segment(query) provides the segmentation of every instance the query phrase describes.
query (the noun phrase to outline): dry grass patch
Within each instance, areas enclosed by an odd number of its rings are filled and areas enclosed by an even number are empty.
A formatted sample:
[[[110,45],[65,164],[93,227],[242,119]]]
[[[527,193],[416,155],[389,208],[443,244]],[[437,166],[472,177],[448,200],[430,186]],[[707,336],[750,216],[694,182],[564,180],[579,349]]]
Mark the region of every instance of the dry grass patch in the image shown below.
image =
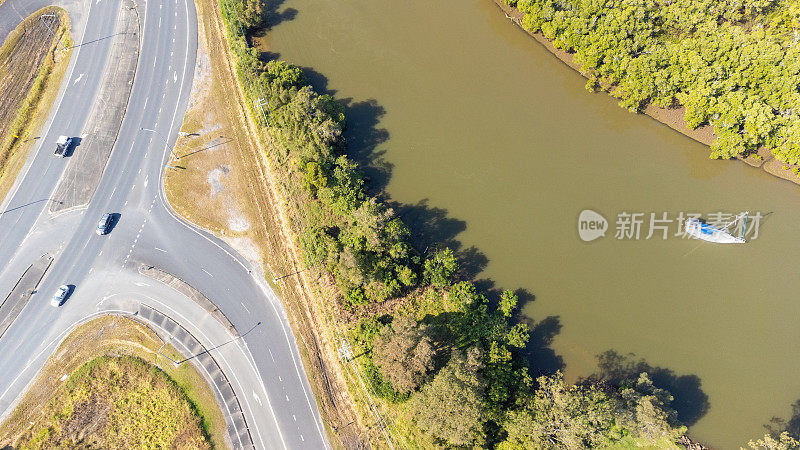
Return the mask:
[[[219,82],[220,78],[218,63],[212,63],[207,47],[204,28],[201,24],[198,28],[198,47],[197,64],[190,104],[181,129],[184,135],[176,141],[175,152],[178,158],[172,160],[165,176],[165,188],[168,200],[176,212],[194,223],[223,237],[244,256],[257,266],[261,266],[263,251],[259,244],[268,238],[267,226],[261,218],[266,208],[258,181],[258,174],[253,173],[253,161],[245,159],[252,151],[247,135],[235,119],[235,98],[231,97],[231,88]],[[204,6],[197,4],[198,10]]]
[[[77,446],[92,448],[151,448],[210,449],[199,418],[190,402],[178,385],[161,370],[139,358],[128,356],[113,357],[101,356],[85,364],[72,374],[41,411],[38,420],[15,442],[16,446],[24,448],[48,448]]]
[[[0,449],[7,445],[47,448],[59,439],[66,446],[69,439],[83,439],[81,446],[99,446],[90,441],[103,442],[104,437],[117,436],[115,442],[123,443],[119,434],[131,430],[157,429],[161,424],[150,423],[153,416],[159,410],[143,406],[139,412],[148,414],[129,413],[135,421],[116,428],[105,429],[115,422],[105,423],[98,418],[111,418],[111,407],[130,408],[125,399],[138,398],[141,405],[146,398],[169,393],[170,397],[181,397],[194,416],[186,415],[178,406],[172,408],[175,413],[182,411],[182,420],[161,415],[159,421],[172,421],[175,443],[203,442],[215,448],[226,448],[227,432],[224,418],[211,389],[197,370],[188,363],[176,368],[160,356],[155,367],[148,363],[156,361],[156,355],[163,342],[147,327],[138,322],[122,317],[105,316],[81,325],[66,338],[48,361],[14,410],[0,427]],[[131,379],[127,389],[120,389],[113,395],[99,395],[80,382],[87,373],[101,375],[107,378],[115,374],[126,376],[128,369],[143,376]],[[120,361],[119,357],[130,357],[142,362],[113,367],[108,361]],[[160,351],[174,359],[183,358],[172,346],[166,346]],[[93,361],[103,367],[94,373],[86,364]],[[107,384],[102,386],[101,392],[119,388]],[[110,441],[104,443],[100,448],[113,448],[116,444]],[[61,410],[61,405],[72,404],[72,410]],[[185,420],[188,428],[175,427]],[[177,447],[195,448],[193,443]],[[74,427],[75,423],[85,423],[80,427]],[[78,391],[76,386],[85,386]],[[70,419],[64,419],[68,412]],[[203,441],[196,440],[203,435]]]
[[[69,35],[69,20],[65,11],[55,7],[47,7],[26,18],[9,36],[0,49],[0,97],[0,180],[0,202],[5,197],[15,180],[35,142],[35,135],[43,126],[57,95],[71,55],[71,41]],[[67,49],[58,51],[59,45],[39,19],[42,14],[56,14],[55,18],[47,19],[50,26]]]

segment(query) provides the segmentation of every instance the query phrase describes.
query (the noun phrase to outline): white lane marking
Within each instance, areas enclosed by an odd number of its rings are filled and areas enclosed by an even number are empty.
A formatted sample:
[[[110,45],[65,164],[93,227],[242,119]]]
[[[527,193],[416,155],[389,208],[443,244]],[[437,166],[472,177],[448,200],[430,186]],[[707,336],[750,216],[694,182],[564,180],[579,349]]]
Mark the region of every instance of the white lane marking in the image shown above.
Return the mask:
[[[141,168],[139,168],[137,174],[140,174],[141,172]]]
[[[281,381],[282,382],[283,381],[281,376],[278,376],[280,382]]]
[[[160,29],[161,25],[162,19],[163,18],[159,17],[159,21],[158,26]]]
[[[0,213],[0,217],[7,212],[19,188],[24,183],[15,183],[11,192],[7,193],[4,200],[0,200],[0,207],[5,204],[5,208]],[[85,20],[83,31],[81,35],[82,40],[86,36],[86,32],[90,20],[93,3],[89,2],[89,9],[86,14],[87,20]],[[66,94],[66,89],[60,93],[60,96],[55,104],[51,110],[56,112],[57,115],[60,110],[60,108]],[[23,175],[18,175],[18,179],[22,180],[26,177],[31,168],[35,164],[28,164]],[[78,52],[69,59],[77,61],[83,47],[81,44],[78,48]],[[76,64],[72,64],[69,75],[65,78],[68,80],[72,78]],[[50,132],[52,126],[51,122],[42,136],[47,136]],[[36,224],[46,209],[43,208],[33,223]],[[50,193],[50,198],[58,186],[56,183]],[[40,145],[37,155],[43,147]],[[188,58],[188,42],[186,52]],[[28,234],[22,241],[27,240]],[[188,23],[188,9],[186,16]],[[34,231],[32,227],[31,232]]]
[[[153,248],[156,250],[162,252],[167,253],[167,251],[163,249],[156,247]]]
[[[98,257],[102,255],[103,251],[102,250],[98,253]]]
[[[174,83],[177,82],[177,71],[173,71],[173,77]]]
[[[113,196],[116,190],[117,186],[115,186],[110,195],[110,197],[114,197]]]
[[[202,268],[200,269],[208,275],[212,277],[214,276],[209,272]]]
[[[286,401],[289,402],[290,402],[290,400],[288,396],[289,395],[285,395]]]
[[[263,405],[261,401],[261,400],[254,390],[253,389],[252,394],[253,398],[258,402],[260,406],[264,406]]]
[[[80,81],[84,76],[84,73],[82,73],[73,81],[73,85],[74,85]]]
[[[273,362],[275,362],[275,360],[270,348],[268,348],[268,351]]]
[[[251,270],[235,256],[217,243],[205,236],[192,226],[180,219],[172,210],[166,201],[163,179],[164,171],[160,171],[158,197],[167,212],[179,223],[199,236],[205,239],[228,255],[245,270],[252,274]],[[253,363],[253,369],[257,375],[265,395],[267,395],[267,403],[271,412],[283,448],[288,448],[281,428],[278,424],[277,418],[269,400],[269,397],[264,386],[264,378],[259,369]],[[295,354],[296,349],[292,350],[291,343],[287,332],[285,324],[274,303],[272,307],[279,319],[286,343],[289,345],[293,363],[298,377],[301,377],[300,370]],[[184,61],[180,83],[178,87],[178,93],[183,92],[184,83],[186,79],[187,71],[190,65],[188,60],[190,47],[189,42],[189,38],[185,42],[185,52],[183,60]],[[306,401],[315,419],[315,425],[321,437],[325,439],[324,434],[321,427],[319,415],[313,410],[305,384],[302,382],[303,378],[300,378]],[[258,425],[258,421],[254,421],[254,427],[263,448],[267,446],[264,444],[261,431]],[[188,1],[184,0],[185,21],[189,24],[189,10]],[[173,129],[178,113],[178,108],[175,108],[169,129]],[[168,147],[166,145],[162,157],[162,162],[166,163]],[[263,284],[257,283],[263,292],[267,294]],[[173,45],[175,42],[175,37],[173,37]],[[236,379],[236,373],[232,374]],[[191,64],[192,68],[195,64]]]
[[[146,188],[148,184],[149,175],[147,175],[144,181],[144,187]]]
[[[302,434],[300,434],[301,441],[305,442],[304,441],[304,438]]]
[[[296,422],[297,420],[295,415],[293,414],[292,416],[294,421]]]
[[[250,311],[249,310],[243,302],[240,302],[240,303],[247,312],[249,315],[250,313]]]
[[[269,395],[262,381],[259,385],[265,398],[276,428],[283,444],[283,449],[288,449],[284,440],[282,431],[278,423],[276,415],[269,398]],[[239,387],[240,392],[244,386],[240,381],[236,373],[233,369],[231,365],[222,353],[218,351],[218,355],[221,361],[226,365],[228,370],[223,372],[230,374],[235,382]],[[143,294],[142,296],[155,303],[162,305],[165,309],[169,309],[173,314],[179,317],[186,323],[192,323],[177,311],[166,304],[156,299]],[[196,332],[204,338],[206,342],[213,342],[199,327]],[[253,411],[251,405],[244,394],[242,397],[252,417]],[[255,429],[263,446],[263,440],[257,422],[254,422]],[[256,367],[251,364],[251,367],[257,375],[260,381],[262,379]],[[267,448],[265,445],[263,448]]]

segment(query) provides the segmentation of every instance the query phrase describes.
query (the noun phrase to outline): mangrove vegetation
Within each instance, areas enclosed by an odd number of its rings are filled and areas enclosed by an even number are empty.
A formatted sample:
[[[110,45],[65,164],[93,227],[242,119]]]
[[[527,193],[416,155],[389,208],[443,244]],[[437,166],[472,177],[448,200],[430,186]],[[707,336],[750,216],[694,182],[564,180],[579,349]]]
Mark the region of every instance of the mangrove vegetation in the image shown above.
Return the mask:
[[[622,106],[632,111],[639,111],[649,104],[661,107],[685,107],[685,125],[693,129],[706,124],[713,126],[715,139],[711,146],[711,158],[731,158],[748,156],[763,146],[785,163],[800,164],[800,56],[800,1],[789,0],[505,0],[508,5],[515,6],[524,14],[523,26],[533,32],[540,32],[558,48],[574,54],[574,59],[589,78],[587,88],[591,90],[601,87],[619,99]]]

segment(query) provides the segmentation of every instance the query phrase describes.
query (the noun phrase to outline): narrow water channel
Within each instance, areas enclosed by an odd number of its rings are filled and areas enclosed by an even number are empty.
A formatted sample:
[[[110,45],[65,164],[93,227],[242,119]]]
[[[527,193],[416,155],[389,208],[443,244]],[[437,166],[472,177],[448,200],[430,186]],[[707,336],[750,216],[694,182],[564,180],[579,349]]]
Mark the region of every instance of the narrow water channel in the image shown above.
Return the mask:
[[[287,0],[278,6],[273,17],[274,28],[262,41],[266,49],[307,69],[314,84],[350,102],[349,139],[355,151],[381,169],[370,171],[375,181],[384,184],[393,200],[409,205],[409,221],[427,221],[434,236],[455,239],[465,249],[476,248],[488,261],[477,276],[503,288],[524,289],[532,295],[523,311],[536,322],[537,370],[548,371],[562,364],[570,381],[594,372],[597,354],[612,349],[622,354],[635,353],[672,382],[682,417],[691,424],[689,435],[717,448],[736,448],[764,434],[762,426],[774,416],[788,417],[800,390],[800,322],[800,279],[795,261],[800,253],[798,187],[736,162],[708,160],[706,148],[645,117],[628,113],[605,95],[585,92],[585,81],[506,19],[491,1]],[[772,213],[760,222],[758,239],[741,246],[716,246],[673,237],[646,239],[651,212],[673,218],[680,212],[733,212],[745,210]],[[606,236],[592,242],[580,241],[577,230],[578,214],[587,207],[607,217],[610,229]],[[645,213],[640,239],[615,239],[616,220],[620,212]]]

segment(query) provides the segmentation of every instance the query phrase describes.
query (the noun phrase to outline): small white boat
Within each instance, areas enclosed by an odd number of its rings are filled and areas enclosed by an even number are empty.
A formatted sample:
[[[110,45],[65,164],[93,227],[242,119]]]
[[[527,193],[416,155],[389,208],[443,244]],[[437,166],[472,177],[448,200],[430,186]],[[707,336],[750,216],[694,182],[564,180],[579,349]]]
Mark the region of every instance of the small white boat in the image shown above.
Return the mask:
[[[695,238],[715,243],[728,244],[747,243],[745,237],[748,211],[739,215],[732,221],[722,226],[717,226],[709,224],[702,220],[697,218],[690,218],[685,221],[685,230],[687,234]],[[728,229],[730,226],[742,219],[744,217],[744,226],[742,229],[742,236],[734,236]]]

